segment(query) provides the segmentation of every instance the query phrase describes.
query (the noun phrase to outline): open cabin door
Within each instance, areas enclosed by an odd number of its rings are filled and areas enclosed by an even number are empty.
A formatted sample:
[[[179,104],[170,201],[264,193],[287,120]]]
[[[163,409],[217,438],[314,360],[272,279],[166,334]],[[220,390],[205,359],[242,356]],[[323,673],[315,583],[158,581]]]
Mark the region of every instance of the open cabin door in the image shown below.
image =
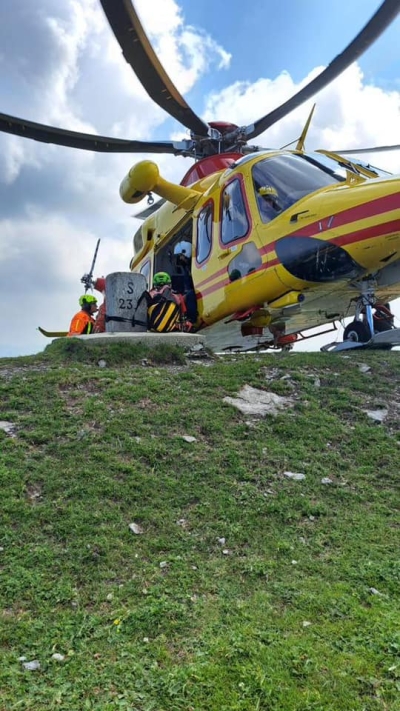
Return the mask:
[[[172,234],[171,233],[156,247],[154,255],[153,271],[153,275],[158,272],[166,272],[170,275],[172,283],[172,288],[175,292],[183,294],[193,287],[191,272],[192,270],[192,257],[193,251],[192,240],[193,236],[192,225],[192,216],[190,215],[180,227]]]

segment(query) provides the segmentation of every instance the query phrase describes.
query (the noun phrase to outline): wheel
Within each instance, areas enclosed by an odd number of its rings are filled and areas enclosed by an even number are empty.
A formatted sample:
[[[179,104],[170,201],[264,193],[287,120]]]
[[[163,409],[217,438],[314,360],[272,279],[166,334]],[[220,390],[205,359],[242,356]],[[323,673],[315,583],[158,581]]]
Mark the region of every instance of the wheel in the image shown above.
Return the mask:
[[[344,331],[343,338],[344,341],[351,341],[365,343],[370,340],[370,331],[367,325],[360,321],[354,321],[347,325]]]

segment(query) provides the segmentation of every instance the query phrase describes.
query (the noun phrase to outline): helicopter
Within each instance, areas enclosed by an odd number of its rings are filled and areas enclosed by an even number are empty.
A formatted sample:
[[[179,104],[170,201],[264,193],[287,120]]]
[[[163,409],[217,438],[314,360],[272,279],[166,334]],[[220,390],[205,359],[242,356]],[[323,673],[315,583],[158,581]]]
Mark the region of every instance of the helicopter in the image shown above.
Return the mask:
[[[315,326],[334,325],[347,316],[355,316],[343,337],[357,343],[368,343],[378,328],[392,329],[389,302],[400,295],[400,179],[351,156],[355,151],[305,151],[305,141],[312,117],[312,111],[294,149],[268,149],[248,143],[330,83],[370,46],[399,13],[399,0],[385,0],[361,32],[329,66],[288,101],[245,128],[224,121],[205,122],[193,112],[165,72],[151,46],[131,0],[99,0],[126,59],[153,100],[190,131],[190,138],[182,141],[130,141],[68,131],[0,114],[0,130],[35,140],[100,152],[163,153],[191,157],[195,161],[178,186],[163,179],[153,161],[143,161],[132,168],[121,184],[120,195],[132,205],[147,197],[151,204],[137,216],[145,220],[133,238],[134,252],[130,269],[144,274],[149,284],[156,271],[168,271],[177,292],[195,292],[197,311],[194,329],[211,336],[226,329],[228,341],[240,341],[244,349],[255,344],[273,348],[289,347]],[[189,259],[182,267],[182,243]],[[400,146],[379,146],[379,150],[389,150]],[[357,149],[357,154],[378,149]],[[162,198],[156,204],[152,193]],[[232,340],[232,325],[237,329]]]

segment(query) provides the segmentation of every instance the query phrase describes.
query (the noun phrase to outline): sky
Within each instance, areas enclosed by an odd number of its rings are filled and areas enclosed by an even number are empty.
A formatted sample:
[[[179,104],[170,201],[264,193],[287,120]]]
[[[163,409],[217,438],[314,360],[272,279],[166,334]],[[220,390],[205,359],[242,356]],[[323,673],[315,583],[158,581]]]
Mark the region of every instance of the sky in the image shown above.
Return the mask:
[[[190,159],[162,156],[98,154],[48,145],[0,133],[0,358],[41,352],[48,342],[37,330],[38,325],[48,330],[66,330],[82,293],[81,276],[88,271],[98,237],[101,241],[95,275],[128,270],[132,252],[132,238],[140,223],[132,215],[146,205],[128,206],[119,197],[119,184],[133,163],[144,158],[156,159],[165,178],[178,183],[191,164]],[[225,120],[246,126],[284,101],[326,66],[356,35],[379,6],[379,0],[351,0],[338,6],[336,0],[255,0],[244,4],[238,0],[136,0],[135,4],[145,28],[167,72],[196,113],[206,120]],[[168,139],[187,136],[187,131],[152,103],[124,59],[97,0],[2,0],[0,4],[0,112],[77,131],[141,140]],[[298,138],[314,100],[318,103],[306,145],[308,149],[352,148],[400,143],[400,20],[399,16],[370,50],[331,85],[257,139],[259,145],[280,147]],[[400,173],[400,152],[374,154],[370,162],[394,173]],[[307,348],[313,348],[313,341],[307,341]],[[400,319],[399,304],[394,309]]]

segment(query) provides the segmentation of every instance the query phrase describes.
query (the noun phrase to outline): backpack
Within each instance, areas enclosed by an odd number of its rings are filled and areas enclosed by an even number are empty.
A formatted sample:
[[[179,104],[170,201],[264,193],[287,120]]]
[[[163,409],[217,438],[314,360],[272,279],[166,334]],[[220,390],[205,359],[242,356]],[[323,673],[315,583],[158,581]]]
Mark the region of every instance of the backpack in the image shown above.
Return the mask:
[[[148,330],[162,333],[174,331],[178,330],[181,316],[181,311],[179,306],[174,299],[169,288],[163,292],[152,294],[146,292],[147,308]]]

